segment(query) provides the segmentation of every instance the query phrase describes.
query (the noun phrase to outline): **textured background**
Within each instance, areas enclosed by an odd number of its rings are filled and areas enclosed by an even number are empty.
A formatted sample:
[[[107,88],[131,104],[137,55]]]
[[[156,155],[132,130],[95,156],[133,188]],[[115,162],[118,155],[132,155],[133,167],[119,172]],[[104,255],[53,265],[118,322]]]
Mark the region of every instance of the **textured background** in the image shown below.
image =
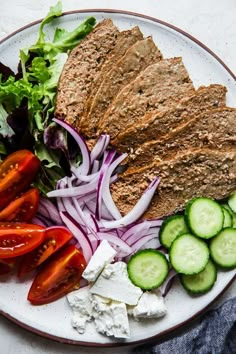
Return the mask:
[[[78,9],[93,8],[110,8],[127,10],[137,12],[156,17],[170,23],[184,30],[200,40],[218,55],[229,67],[236,75],[236,28],[235,24],[236,10],[236,0],[207,0],[203,1],[195,0],[128,0],[113,1],[105,0],[63,0],[63,11]],[[42,338],[23,330],[0,316],[0,338],[1,348],[0,350],[2,354],[63,354],[68,353],[72,354],[77,353],[109,353],[113,354],[124,353],[128,353],[130,349],[118,348],[113,350],[109,349],[90,349],[74,347],[53,342]],[[41,18],[47,13],[49,6],[57,2],[54,0],[0,0],[0,40],[8,34],[28,23]],[[216,306],[220,303],[236,294],[236,285],[234,284],[214,306]]]

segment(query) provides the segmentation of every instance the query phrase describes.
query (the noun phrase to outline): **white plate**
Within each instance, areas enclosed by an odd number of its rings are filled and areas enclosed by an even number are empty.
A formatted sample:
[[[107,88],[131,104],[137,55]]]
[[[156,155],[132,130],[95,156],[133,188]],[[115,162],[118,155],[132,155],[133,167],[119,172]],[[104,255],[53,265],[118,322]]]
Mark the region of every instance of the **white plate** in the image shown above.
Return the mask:
[[[0,291],[0,312],[20,325],[32,331],[47,337],[63,342],[91,346],[95,345],[108,346],[140,342],[150,340],[153,336],[156,340],[168,333],[172,333],[175,329],[190,321],[205,310],[233,281],[235,274],[235,270],[224,272],[219,272],[217,283],[211,291],[204,295],[197,297],[190,297],[177,282],[172,288],[166,299],[168,310],[167,316],[162,319],[142,322],[131,321],[131,338],[126,341],[117,341],[98,334],[91,324],[84,335],[80,335],[72,328],[70,323],[72,314],[65,298],[48,305],[33,307],[27,301],[27,294],[31,281],[21,283],[14,278],[1,280]],[[54,22],[55,26],[48,29],[48,34],[58,25],[65,28],[71,29],[87,17],[93,15],[99,21],[105,18],[111,18],[120,29],[127,29],[138,24],[145,36],[151,35],[165,57],[181,56],[185,65],[196,88],[202,85],[217,83],[225,85],[228,89],[227,98],[227,104],[236,107],[236,78],[219,58],[207,48],[192,37],[167,23],[140,15],[109,10],[92,10],[90,11],[69,13]],[[7,65],[15,69],[17,65],[19,49],[24,48],[35,42],[40,24],[34,23],[14,33],[0,43],[0,60]]]

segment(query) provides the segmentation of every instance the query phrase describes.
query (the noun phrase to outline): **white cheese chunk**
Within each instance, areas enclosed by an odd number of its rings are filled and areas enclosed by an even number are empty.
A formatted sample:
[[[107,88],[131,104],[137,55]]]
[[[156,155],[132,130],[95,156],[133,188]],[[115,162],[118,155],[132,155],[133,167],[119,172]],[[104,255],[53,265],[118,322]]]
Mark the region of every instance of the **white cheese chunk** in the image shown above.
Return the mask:
[[[139,299],[143,292],[140,288],[133,285],[128,276],[126,263],[122,262],[118,262],[106,265],[100,276],[99,276],[97,280],[90,289],[91,294],[96,294],[110,299],[115,301],[122,302],[129,305],[136,305]]]
[[[132,307],[132,309],[130,308],[128,313],[133,315],[135,319],[144,318],[158,318],[163,316],[166,315],[167,311],[166,304],[165,306],[164,300],[160,293],[150,292],[144,292],[140,298],[136,306]]]
[[[104,267],[112,261],[117,253],[115,249],[111,247],[109,243],[105,240],[103,240],[97,249],[94,253],[89,262],[82,275],[83,277],[84,278],[90,282],[95,282],[97,278],[102,271]]]
[[[86,323],[92,319],[92,306],[90,300],[90,296],[89,287],[85,287],[71,293],[67,295],[67,299],[71,308],[73,312],[73,315],[71,323],[73,328],[74,328],[81,334],[85,332],[86,327]]]
[[[129,338],[130,334],[129,324],[127,312],[126,305],[123,303],[112,301],[106,298],[96,295],[91,295],[91,299],[93,310],[94,323],[98,332],[104,334],[108,336],[113,336],[117,338]]]

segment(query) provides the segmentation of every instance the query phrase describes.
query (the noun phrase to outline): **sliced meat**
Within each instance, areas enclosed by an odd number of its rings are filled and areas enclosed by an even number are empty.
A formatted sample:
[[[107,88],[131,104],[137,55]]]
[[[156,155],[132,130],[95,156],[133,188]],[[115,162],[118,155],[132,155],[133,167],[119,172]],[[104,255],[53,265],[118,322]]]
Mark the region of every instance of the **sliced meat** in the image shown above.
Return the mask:
[[[107,55],[113,48],[116,42],[117,36],[119,32],[110,19],[106,19],[99,23],[90,34],[85,37],[85,39],[80,42],[79,45],[72,50],[62,72],[59,82],[56,100],[56,104],[55,115],[60,118],[64,119],[68,122],[72,124],[78,119],[83,111],[85,102],[90,92],[91,86],[93,81],[96,77]]]
[[[140,121],[141,122],[130,127],[116,136],[112,143],[118,150],[126,152],[129,151],[134,151],[144,143],[148,141],[160,139],[174,129],[180,124],[182,124],[192,119],[196,115],[198,115],[202,112],[219,107],[224,107],[226,99],[226,89],[224,86],[215,84],[207,87],[202,86],[197,90],[195,94],[184,98],[173,108],[163,112],[155,111],[145,114]]]
[[[112,196],[116,204],[123,215],[129,212],[135,205],[142,194],[149,184],[156,176],[160,176],[161,180],[156,193],[148,209],[145,213],[142,218],[159,218],[174,213],[183,209],[186,203],[192,198],[198,196],[205,196],[217,199],[221,199],[227,197],[230,193],[236,189],[236,148],[229,150],[214,150],[202,149],[189,151],[171,160],[166,160],[161,163],[154,162],[147,166],[139,169],[135,168],[130,168],[120,176],[119,180],[111,186]]]
[[[100,86],[97,91],[92,103],[89,114],[81,119],[80,129],[85,136],[90,137],[95,136],[97,124],[114,98],[124,86],[128,84],[143,70],[149,65],[157,62],[162,59],[162,55],[151,38],[146,38],[135,43],[132,47],[128,49],[124,56],[121,58],[105,76]]]
[[[185,124],[180,126],[165,137],[163,139],[148,141],[139,147],[130,157],[131,164],[132,164],[136,167],[141,167],[146,165],[153,161],[159,161],[176,156],[178,154],[189,149],[196,148],[224,149],[236,147],[236,109],[227,107],[208,111],[192,119]]]
[[[88,99],[84,108],[83,116],[81,119],[81,125],[83,120],[85,120],[92,104],[94,98],[99,87],[107,73],[114,67],[115,63],[119,61],[121,58],[131,46],[139,40],[143,40],[143,35],[140,30],[138,26],[136,26],[130,30],[123,31],[118,34],[116,43],[114,47],[108,54],[98,74],[93,83],[89,98]]]
[[[186,69],[183,64],[181,58],[172,58],[168,59],[162,60],[148,67],[138,75],[136,79],[122,89],[121,91],[113,101],[105,114],[100,120],[98,128],[98,133],[100,134],[105,132],[109,134],[112,140],[122,131],[133,125],[138,123],[141,118],[147,111],[160,110],[166,107],[169,107],[174,104],[180,99],[191,92],[194,93],[194,88]]]

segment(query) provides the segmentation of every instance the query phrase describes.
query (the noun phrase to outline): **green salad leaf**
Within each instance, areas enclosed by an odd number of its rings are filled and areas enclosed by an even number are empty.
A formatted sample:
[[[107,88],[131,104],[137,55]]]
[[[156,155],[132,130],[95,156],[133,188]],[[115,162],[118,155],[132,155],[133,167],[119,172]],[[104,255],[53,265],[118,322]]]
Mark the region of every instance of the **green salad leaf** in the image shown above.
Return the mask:
[[[19,72],[15,76],[11,75],[5,76],[0,73],[0,156],[10,153],[4,142],[4,138],[11,136],[14,142],[14,137],[17,133],[11,126],[8,121],[8,116],[22,107],[23,103],[27,105],[27,128],[34,142],[32,149],[42,162],[42,171],[43,179],[37,183],[43,194],[47,188],[44,184],[51,185],[53,189],[57,180],[66,174],[61,164],[61,160],[62,156],[65,152],[65,143],[66,139],[61,138],[63,149],[52,150],[50,146],[45,146],[44,135],[50,125],[55,107],[55,100],[59,78],[63,67],[68,57],[68,52],[76,46],[93,28],[96,22],[94,17],[88,18],[71,31],[66,29],[56,28],[51,38],[47,37],[45,27],[50,25],[54,19],[62,16],[62,5],[60,1],[56,5],[51,7],[48,13],[41,23],[39,29],[39,34],[36,43],[25,49],[21,49],[19,54],[20,58]],[[22,124],[14,120],[14,126]],[[6,65],[2,65],[5,70]]]

